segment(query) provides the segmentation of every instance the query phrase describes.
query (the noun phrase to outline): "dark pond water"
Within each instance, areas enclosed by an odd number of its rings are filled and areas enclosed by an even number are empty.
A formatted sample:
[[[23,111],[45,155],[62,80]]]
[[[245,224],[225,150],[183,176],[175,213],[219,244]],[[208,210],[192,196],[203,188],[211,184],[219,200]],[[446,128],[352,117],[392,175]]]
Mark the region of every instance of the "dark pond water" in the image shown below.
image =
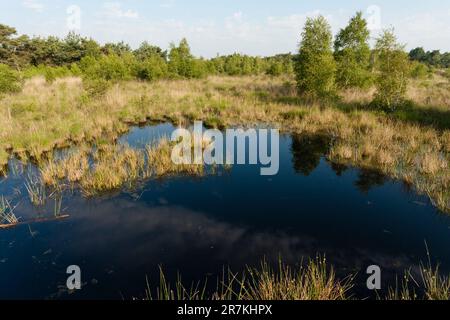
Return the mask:
[[[441,262],[443,271],[450,272],[450,217],[438,212],[425,197],[417,195],[404,184],[390,180],[376,173],[334,165],[325,160],[326,143],[318,138],[282,136],[280,143],[280,173],[274,177],[260,176],[259,166],[234,166],[230,171],[220,175],[197,178],[180,177],[162,181],[149,181],[134,193],[123,192],[88,200],[77,194],[64,196],[62,203],[63,211],[71,215],[68,219],[20,226],[0,232],[0,299],[33,298],[87,299],[104,298],[120,299],[144,296],[147,275],[151,286],[157,285],[158,266],[162,265],[169,279],[175,279],[178,270],[186,282],[202,280],[207,276],[214,281],[225,265],[239,272],[246,265],[257,266],[263,257],[274,262],[280,257],[289,264],[298,263],[302,258],[313,257],[318,253],[325,254],[329,262],[334,264],[339,275],[358,274],[356,281],[361,285],[356,293],[362,297],[372,295],[364,287],[364,272],[369,265],[376,264],[382,267],[385,281],[391,280],[394,274],[428,259],[425,241],[428,245],[433,261]],[[52,202],[43,209],[34,209],[25,195],[23,175],[12,174],[0,183],[0,194],[17,204],[16,215],[23,220],[53,210]],[[160,125],[155,127],[136,128],[120,140],[135,146],[141,146],[173,131],[172,125]],[[82,271],[83,289],[70,295],[65,288],[68,265],[79,265]]]

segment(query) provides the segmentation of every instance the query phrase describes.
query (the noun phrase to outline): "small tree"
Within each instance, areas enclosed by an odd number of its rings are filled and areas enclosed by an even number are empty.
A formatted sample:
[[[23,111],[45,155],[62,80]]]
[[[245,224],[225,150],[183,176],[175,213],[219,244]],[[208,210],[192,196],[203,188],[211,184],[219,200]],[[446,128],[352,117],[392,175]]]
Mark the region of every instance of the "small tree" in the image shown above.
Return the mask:
[[[332,38],[331,27],[322,15],[314,19],[308,18],[302,34],[302,40],[300,44],[299,55],[296,64],[296,70],[297,86],[300,94],[316,98],[319,97],[328,97],[334,94],[335,88],[335,82],[336,64],[333,56],[332,47]]]
[[[0,94],[3,93],[7,93],[20,91],[22,86],[22,81],[20,77],[18,72],[15,71],[8,66],[4,64],[0,64]]]
[[[377,40],[376,45],[376,62],[378,74],[376,79],[377,93],[374,101],[377,106],[385,108],[389,110],[393,110],[401,105],[404,101],[407,88],[409,72],[410,72],[408,56],[404,50],[404,46],[399,44],[393,30],[389,29],[383,31],[381,35]]]
[[[370,59],[371,53],[369,43],[370,32],[367,27],[367,22],[362,16],[362,12],[358,12],[350,21],[347,27],[343,29],[341,29],[335,40],[335,56],[337,64],[337,84],[342,88],[357,87],[362,88],[367,87],[370,83],[371,76],[370,71]]]
[[[194,59],[192,54],[188,43],[186,39],[182,39],[177,48],[173,43],[171,46],[169,56],[169,60],[168,69],[171,75],[177,77],[188,78],[192,78],[192,67]]]

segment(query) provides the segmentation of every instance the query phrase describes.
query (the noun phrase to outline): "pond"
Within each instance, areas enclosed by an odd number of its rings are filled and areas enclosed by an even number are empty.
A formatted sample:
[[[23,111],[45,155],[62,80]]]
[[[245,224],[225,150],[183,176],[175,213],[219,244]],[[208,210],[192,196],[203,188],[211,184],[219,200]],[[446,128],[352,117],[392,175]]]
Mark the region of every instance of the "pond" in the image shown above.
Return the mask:
[[[436,210],[426,197],[420,196],[405,184],[385,177],[375,172],[346,167],[328,162],[323,155],[327,152],[327,142],[323,138],[282,135],[280,139],[280,172],[274,176],[261,176],[259,166],[237,165],[220,174],[198,178],[184,177],[147,181],[133,192],[118,192],[87,200],[78,191],[62,199],[62,211],[70,216],[65,219],[23,225],[0,231],[0,299],[125,299],[144,297],[147,276],[151,287],[158,286],[159,266],[163,267],[169,280],[175,280],[179,271],[187,284],[207,278],[214,283],[226,265],[236,272],[242,270],[246,265],[257,266],[263,258],[275,263],[280,256],[285,263],[294,264],[305,258],[323,254],[340,275],[357,274],[357,296],[364,297],[372,295],[365,287],[365,269],[374,263],[382,268],[385,281],[422,261],[427,263],[427,246],[434,262],[441,262],[441,271],[450,272],[450,217]],[[0,195],[16,199],[16,215],[25,221],[43,209],[36,209],[29,203],[24,186],[24,174],[19,172],[0,181]],[[140,147],[174,131],[170,123],[133,129],[119,141]],[[79,265],[82,271],[83,289],[70,294],[65,287],[67,277],[66,268],[70,265]],[[53,204],[49,204],[44,210],[52,211]]]

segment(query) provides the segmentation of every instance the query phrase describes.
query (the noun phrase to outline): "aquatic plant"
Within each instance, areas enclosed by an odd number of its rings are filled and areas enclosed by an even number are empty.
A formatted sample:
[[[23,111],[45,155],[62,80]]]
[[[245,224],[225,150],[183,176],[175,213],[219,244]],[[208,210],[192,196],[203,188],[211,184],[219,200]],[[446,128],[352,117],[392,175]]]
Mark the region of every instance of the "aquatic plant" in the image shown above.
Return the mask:
[[[19,222],[17,217],[15,216],[14,211],[15,208],[11,206],[10,202],[2,196],[1,195],[0,202],[0,225],[5,224],[9,224],[11,225],[16,224]]]
[[[27,191],[30,200],[33,205],[38,206],[42,206],[46,203],[47,195],[45,184],[42,182],[41,178],[37,176],[32,174],[28,174],[28,176],[25,180],[25,187]]]
[[[267,262],[263,261],[259,269],[249,267],[241,274],[236,274],[228,269],[218,281],[216,290],[210,294],[207,289],[207,282],[194,284],[187,288],[183,285],[180,274],[173,288],[168,281],[160,267],[160,283],[156,291],[156,300],[249,300],[256,301],[261,300],[265,301],[272,300],[343,300],[349,298],[348,293],[352,286],[350,276],[347,280],[339,281],[336,277],[334,271],[327,264],[325,259],[318,257],[307,262],[306,267],[302,264],[299,268],[293,269],[280,261],[277,270],[272,269]],[[147,286],[146,295],[147,299],[152,300],[151,289],[147,279]]]

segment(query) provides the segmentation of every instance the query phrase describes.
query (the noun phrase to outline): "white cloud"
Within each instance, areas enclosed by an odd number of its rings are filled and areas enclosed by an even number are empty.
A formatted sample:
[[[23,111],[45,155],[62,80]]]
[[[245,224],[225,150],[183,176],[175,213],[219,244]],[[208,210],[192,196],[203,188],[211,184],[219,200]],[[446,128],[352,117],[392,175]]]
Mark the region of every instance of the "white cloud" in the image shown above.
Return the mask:
[[[107,2],[103,4],[104,13],[107,17],[114,18],[124,18],[135,19],[139,18],[139,15],[137,11],[129,9],[127,10],[122,9],[122,5],[118,2]]]
[[[25,8],[33,10],[37,12],[43,12],[44,6],[42,3],[38,2],[35,0],[23,0],[22,3],[22,4]]]

